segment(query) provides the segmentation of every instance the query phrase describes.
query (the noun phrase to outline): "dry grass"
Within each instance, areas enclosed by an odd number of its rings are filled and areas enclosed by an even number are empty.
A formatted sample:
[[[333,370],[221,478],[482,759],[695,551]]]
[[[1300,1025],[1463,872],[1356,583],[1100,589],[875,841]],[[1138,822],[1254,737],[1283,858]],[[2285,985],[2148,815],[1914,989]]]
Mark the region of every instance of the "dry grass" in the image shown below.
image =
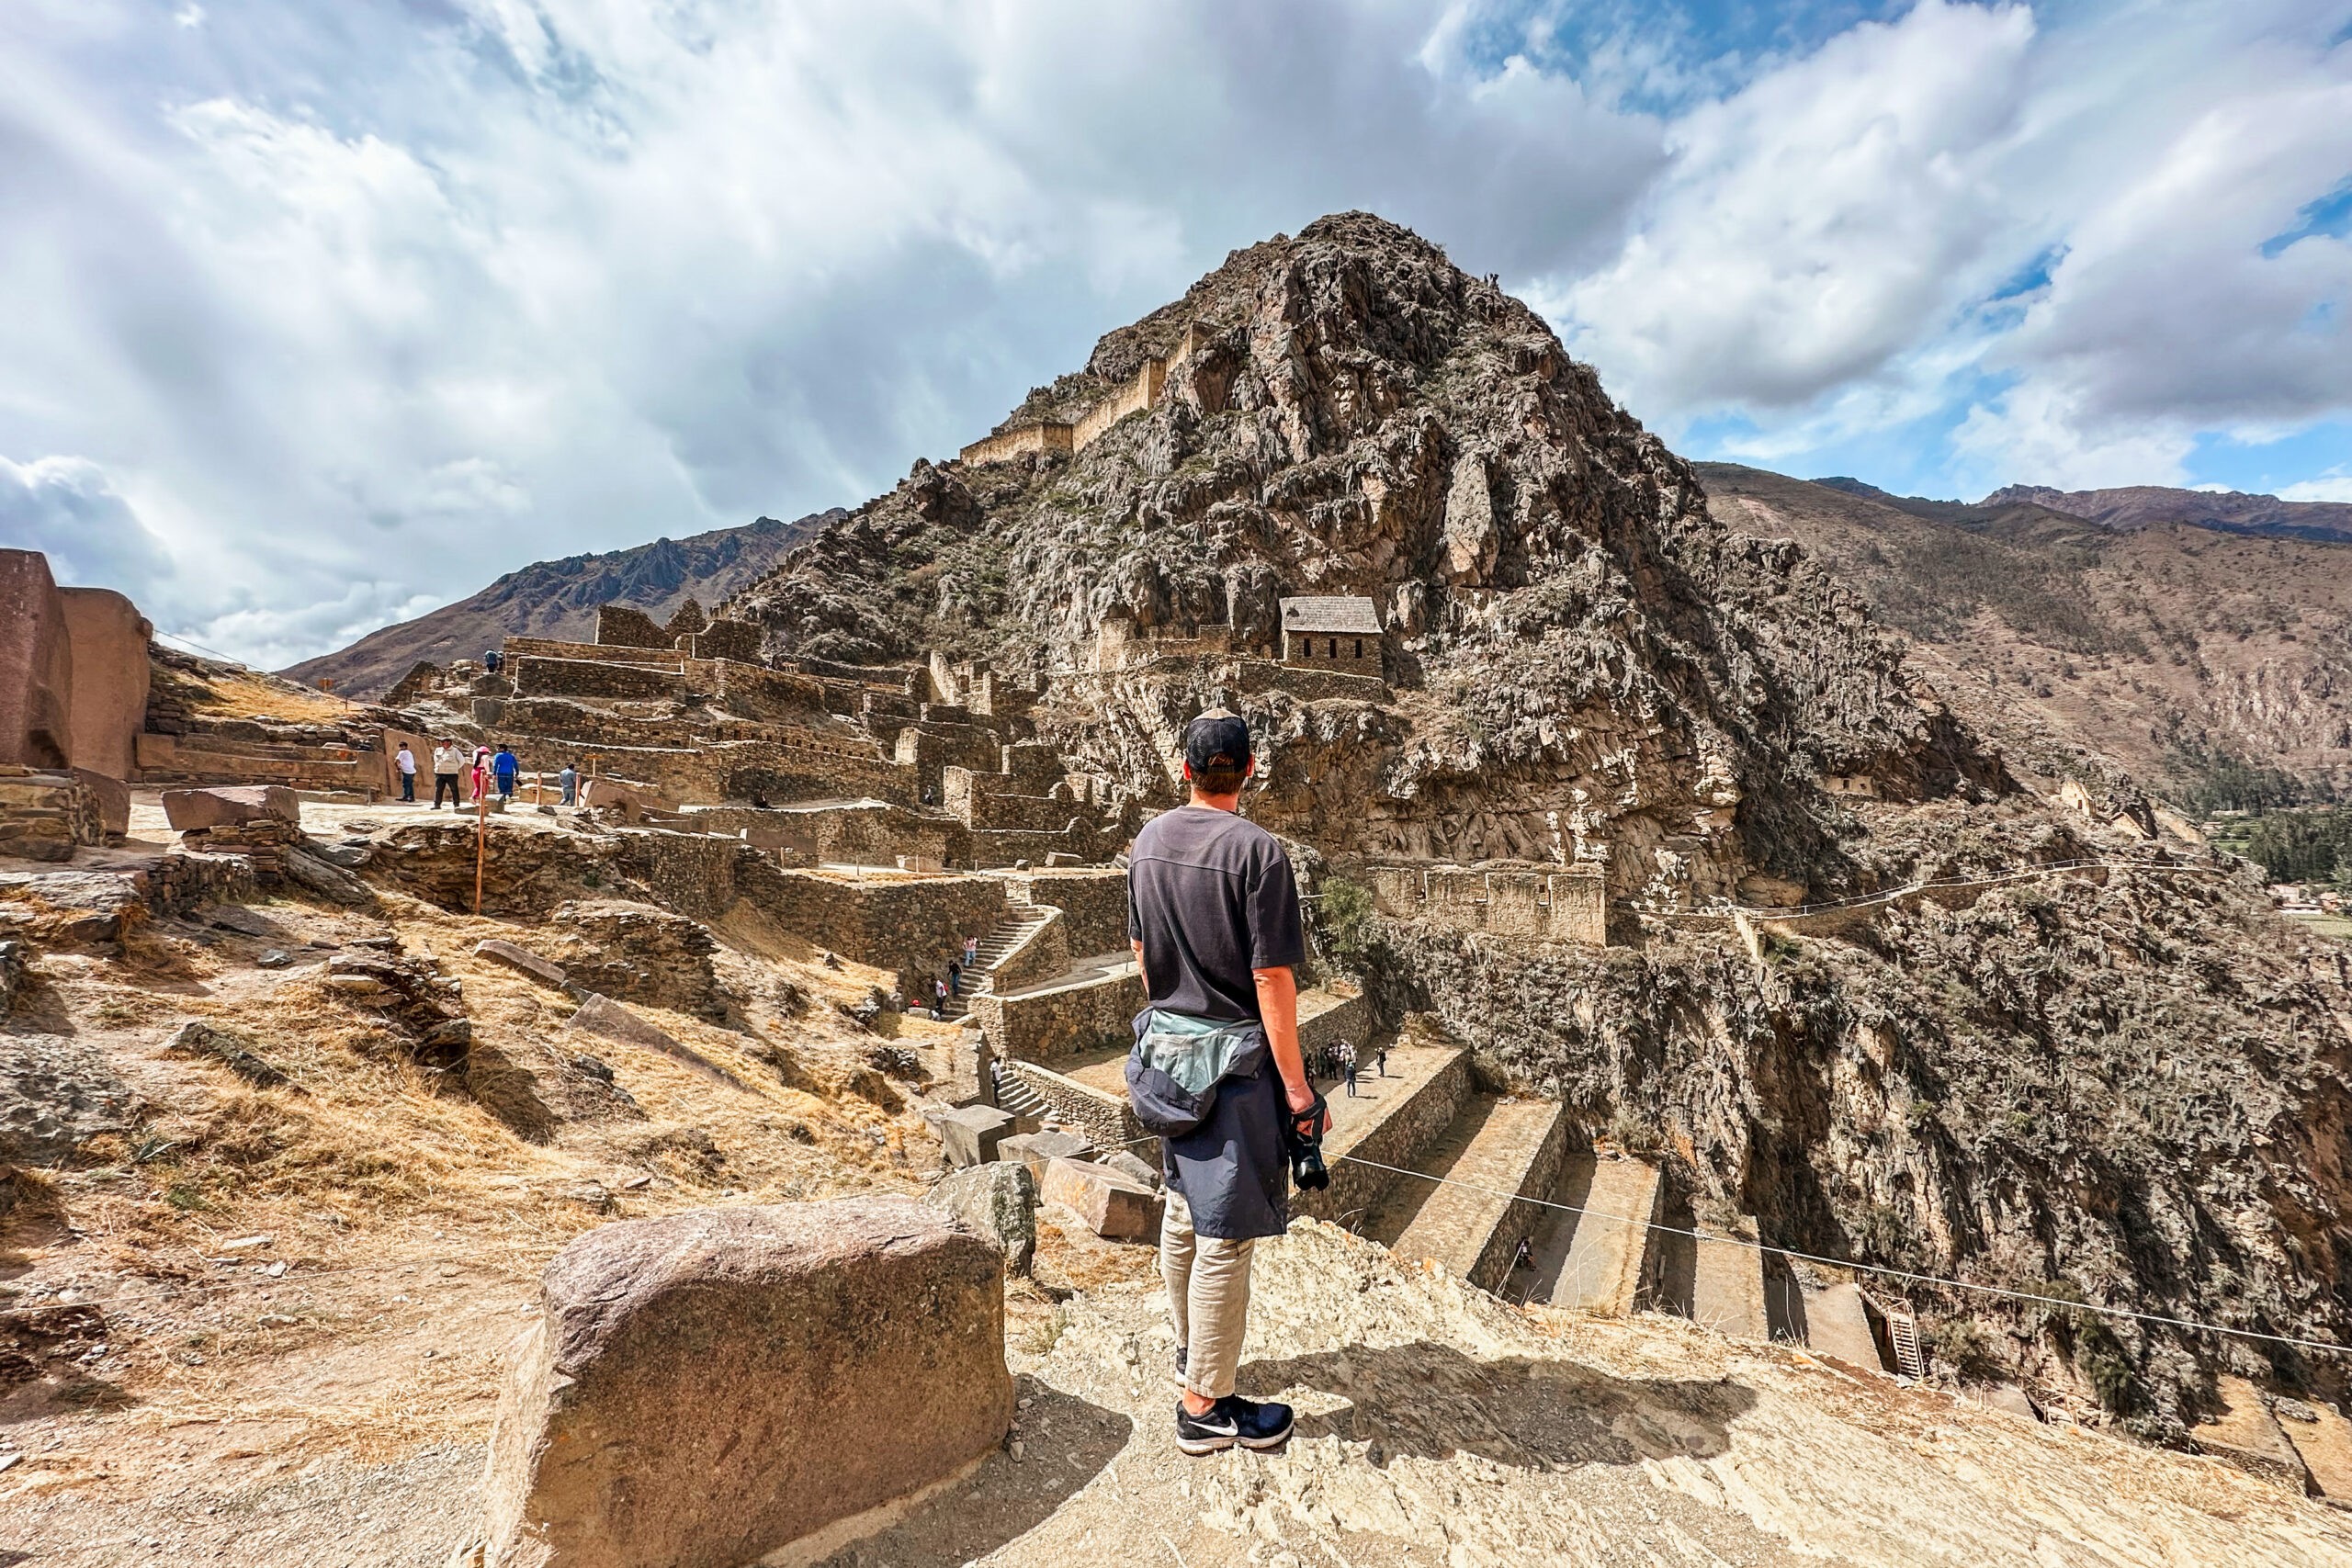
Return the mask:
[[[345,716],[351,705],[343,699],[252,671],[222,671],[203,683],[204,695],[193,703],[197,713],[209,716],[242,718],[260,717],[302,723],[336,723]]]

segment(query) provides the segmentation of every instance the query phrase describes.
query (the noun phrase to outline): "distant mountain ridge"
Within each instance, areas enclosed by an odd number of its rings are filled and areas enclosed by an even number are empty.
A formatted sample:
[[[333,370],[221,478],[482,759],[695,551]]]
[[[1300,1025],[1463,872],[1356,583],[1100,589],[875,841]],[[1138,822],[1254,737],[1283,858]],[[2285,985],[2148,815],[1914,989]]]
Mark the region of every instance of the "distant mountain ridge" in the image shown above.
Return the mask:
[[[2192,805],[2239,805],[2291,788],[2325,799],[2352,795],[2352,535],[2256,527],[2250,508],[2232,522],[2160,520],[2150,496],[2265,502],[2302,513],[2352,509],[2150,488],[2075,494],[2011,486],[1979,504],[1895,496],[1848,477],[1805,481],[1730,464],[1696,464],[1718,518],[1750,534],[1794,537],[1914,640],[1914,654],[1958,711],[2043,787],[2103,763]],[[2143,510],[2116,524],[2064,509],[2097,497],[2143,497]]]
[[[632,604],[662,620],[689,596],[711,606],[765,573],[793,547],[846,513],[836,509],[786,523],[769,517],[676,540],[665,537],[632,548],[537,562],[506,574],[469,597],[411,620],[380,628],[343,649],[298,663],[281,673],[311,684],[322,676],[334,680],[337,691],[356,698],[379,697],[419,661],[443,662],[478,655],[509,635],[592,640],[596,606],[611,601]]]

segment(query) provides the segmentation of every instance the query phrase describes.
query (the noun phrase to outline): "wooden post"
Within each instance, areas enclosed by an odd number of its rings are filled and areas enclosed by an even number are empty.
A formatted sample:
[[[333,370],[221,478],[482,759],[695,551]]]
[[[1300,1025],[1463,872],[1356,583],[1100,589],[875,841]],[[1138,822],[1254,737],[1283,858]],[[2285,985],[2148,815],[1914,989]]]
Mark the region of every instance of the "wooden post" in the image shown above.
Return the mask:
[[[477,866],[473,905],[473,912],[478,917],[481,914],[484,866],[486,856],[486,836],[488,792],[485,788],[478,796]]]

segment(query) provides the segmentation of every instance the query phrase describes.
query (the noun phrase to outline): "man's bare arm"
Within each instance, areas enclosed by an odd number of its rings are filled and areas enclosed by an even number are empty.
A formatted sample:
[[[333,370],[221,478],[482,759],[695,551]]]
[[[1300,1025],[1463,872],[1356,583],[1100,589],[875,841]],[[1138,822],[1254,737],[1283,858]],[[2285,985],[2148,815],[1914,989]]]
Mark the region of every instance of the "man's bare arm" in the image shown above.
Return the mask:
[[[1304,1111],[1314,1104],[1315,1093],[1305,1065],[1297,1032],[1297,990],[1295,973],[1290,966],[1253,970],[1261,1017],[1273,1057],[1283,1080],[1289,1106],[1295,1111]]]

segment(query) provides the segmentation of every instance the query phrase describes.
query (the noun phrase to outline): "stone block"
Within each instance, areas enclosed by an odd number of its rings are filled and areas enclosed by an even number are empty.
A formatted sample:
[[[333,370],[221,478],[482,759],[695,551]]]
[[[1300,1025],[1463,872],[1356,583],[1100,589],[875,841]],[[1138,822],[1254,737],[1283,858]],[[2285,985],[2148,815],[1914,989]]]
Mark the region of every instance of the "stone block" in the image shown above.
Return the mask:
[[[496,961],[553,988],[561,989],[568,984],[568,975],[562,967],[516,944],[499,939],[485,939],[475,945],[474,953]]]
[[[749,1088],[740,1077],[620,1004],[600,994],[591,994],[565,1025],[567,1032],[593,1035],[649,1050],[671,1058],[706,1077],[742,1090]]]
[[[165,790],[162,798],[169,827],[180,832],[239,826],[259,820],[275,820],[299,829],[300,820],[299,797],[291,788],[275,784]]]
[[[1072,1209],[1094,1234],[1106,1239],[1149,1240],[1157,1235],[1165,1205],[1160,1196],[1146,1186],[1103,1166],[1057,1158],[1048,1163],[1043,1185],[1043,1199]]]
[[[128,597],[100,587],[59,589],[60,604],[72,651],[70,761],[76,767],[121,780],[132,772],[136,739],[143,727],[151,680],[149,640],[153,628]]]
[[[1082,1162],[1093,1159],[1096,1148],[1085,1136],[1057,1130],[1024,1133],[1004,1137],[999,1146],[999,1160],[1018,1162],[1027,1168],[1035,1179],[1042,1181],[1046,1167],[1055,1159],[1069,1159]]]
[[[1003,1358],[1002,1259],[994,1247],[912,1199],[863,1196],[828,1202],[711,1209],[601,1226],[563,1248],[541,1277],[542,1317],[511,1348],[485,1478],[487,1560],[500,1568],[729,1568],[779,1557],[811,1561],[882,1525],[913,1500],[964,1475],[1004,1438],[1015,1394]]]
[[[981,1165],[997,1159],[1002,1139],[1013,1133],[1013,1118],[1002,1111],[986,1105],[974,1105],[945,1112],[937,1119],[936,1127],[951,1164],[960,1168]]]
[[[70,634],[58,591],[45,556],[34,550],[0,549],[0,763],[61,769],[71,762],[73,671]]]
[[[1017,1274],[1028,1274],[1035,1247],[1035,1210],[1038,1200],[1037,1181],[1025,1164],[1000,1161],[950,1172],[925,1195],[924,1201],[973,1226],[992,1240],[1004,1254],[1008,1270]]]

